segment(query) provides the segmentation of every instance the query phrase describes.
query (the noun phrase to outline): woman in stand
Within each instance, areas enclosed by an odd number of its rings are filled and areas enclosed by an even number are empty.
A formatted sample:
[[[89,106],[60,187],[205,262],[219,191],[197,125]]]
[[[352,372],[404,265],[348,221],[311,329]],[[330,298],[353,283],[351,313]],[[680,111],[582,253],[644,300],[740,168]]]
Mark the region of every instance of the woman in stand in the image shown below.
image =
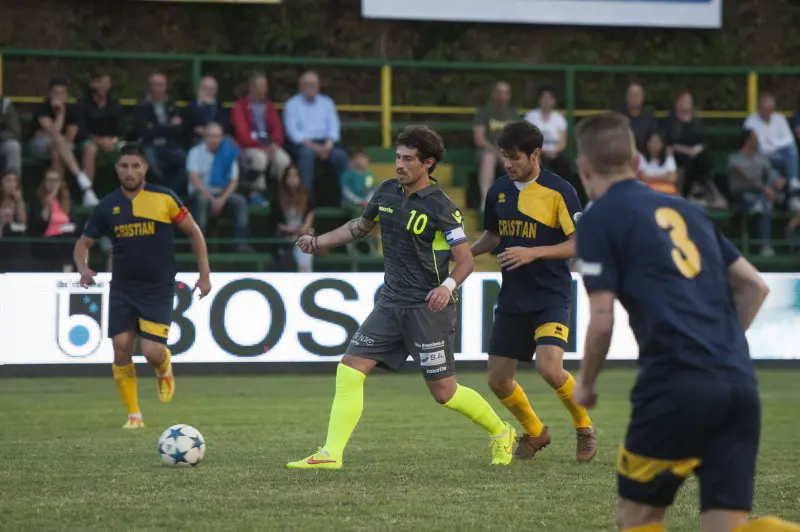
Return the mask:
[[[313,227],[315,214],[315,204],[301,177],[298,167],[291,165],[284,172],[279,185],[277,209],[274,209],[277,225],[278,235],[287,237],[293,244],[299,236],[306,234]],[[299,272],[312,272],[313,255],[303,253],[299,247],[291,246],[293,258]]]
[[[677,176],[677,169],[676,162],[672,154],[668,150],[660,133],[654,132],[649,137],[647,141],[647,154],[640,155],[639,172],[639,178],[650,187],[661,192],[672,195],[677,195],[678,191],[676,186]]]
[[[57,170],[49,169],[45,173],[36,193],[36,198],[31,204],[29,220],[29,235],[36,237],[54,238],[52,242],[41,242],[33,245],[33,255],[44,263],[47,270],[72,271],[72,238],[75,232],[75,226],[70,219],[71,204],[69,190],[61,174]]]

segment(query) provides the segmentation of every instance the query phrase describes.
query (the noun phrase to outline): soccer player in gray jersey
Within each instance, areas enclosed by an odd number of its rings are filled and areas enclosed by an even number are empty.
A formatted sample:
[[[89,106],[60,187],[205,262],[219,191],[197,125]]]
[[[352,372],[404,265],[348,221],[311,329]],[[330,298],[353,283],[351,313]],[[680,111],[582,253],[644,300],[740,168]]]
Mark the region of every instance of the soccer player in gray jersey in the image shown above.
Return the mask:
[[[296,244],[306,253],[341,245],[366,236],[379,223],[383,242],[385,263],[384,287],[374,309],[354,335],[337,369],[336,388],[325,445],[309,457],[287,464],[292,469],[338,469],[342,467],[343,451],[360,418],[363,408],[363,386],[367,375],[379,364],[398,371],[410,355],[419,363],[430,392],[437,402],[464,415],[485,429],[491,437],[492,464],[507,465],[511,462],[516,429],[501,420],[485,399],[475,391],[457,383],[454,365],[454,342],[456,319],[456,288],[473,272],[474,262],[463,228],[461,213],[430,175],[444,156],[444,145],[438,134],[424,126],[409,126],[398,136],[396,154],[396,179],[387,180],[381,184],[361,216],[333,231],[317,236],[302,236]],[[451,257],[456,262],[453,271],[447,272]]]

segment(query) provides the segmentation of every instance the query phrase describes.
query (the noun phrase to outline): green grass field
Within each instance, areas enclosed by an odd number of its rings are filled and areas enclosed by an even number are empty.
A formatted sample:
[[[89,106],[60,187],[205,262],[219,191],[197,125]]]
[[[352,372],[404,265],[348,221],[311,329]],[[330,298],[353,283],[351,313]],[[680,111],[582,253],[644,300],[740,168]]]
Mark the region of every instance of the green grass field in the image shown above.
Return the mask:
[[[111,378],[0,380],[0,531],[45,530],[473,530],[614,531],[615,451],[624,433],[629,410],[627,396],[634,372],[610,369],[601,377],[599,405],[593,416],[599,432],[600,452],[592,464],[576,464],[574,434],[568,415],[535,373],[526,372],[519,377],[538,412],[553,432],[553,444],[533,460],[502,468],[491,467],[487,437],[478,426],[433,402],[418,375],[376,375],[367,380],[364,414],[345,456],[345,468],[340,471],[288,471],[285,462],[311,454],[324,439],[334,381],[331,376],[179,377],[175,400],[169,405],[157,404],[154,379],[149,373],[138,382],[147,429],[130,433],[119,428],[125,420]],[[764,418],[755,511],[800,521],[800,425],[792,421],[800,404],[799,371],[761,371]],[[156,439],[169,424],[188,423],[201,430],[209,444],[205,460],[195,469],[161,468]],[[668,531],[697,530],[696,485],[691,480],[668,517]],[[460,380],[490,397],[483,373],[464,373]],[[493,397],[490,404],[503,409]]]

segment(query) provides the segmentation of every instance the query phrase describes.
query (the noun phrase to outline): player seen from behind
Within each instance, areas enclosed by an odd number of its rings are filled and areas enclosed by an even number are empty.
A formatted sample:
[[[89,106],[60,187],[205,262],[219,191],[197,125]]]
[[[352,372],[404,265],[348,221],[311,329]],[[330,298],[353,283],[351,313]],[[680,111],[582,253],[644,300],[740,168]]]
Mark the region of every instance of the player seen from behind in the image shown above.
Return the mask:
[[[331,411],[327,437],[324,446],[311,456],[288,464],[288,468],[309,469],[337,469],[342,467],[343,451],[360,418],[363,408],[363,387],[366,376],[379,364],[394,370],[401,369],[409,354],[419,363],[428,388],[437,402],[468,417],[487,431],[491,438],[492,464],[509,465],[516,431],[501,420],[484,398],[474,390],[458,384],[455,376],[454,347],[457,313],[454,302],[457,296],[456,288],[473,272],[474,262],[463,228],[461,213],[430,175],[444,156],[444,146],[438,134],[424,126],[410,126],[398,136],[396,154],[396,179],[387,180],[380,185],[361,216],[333,231],[317,236],[302,236],[296,244],[306,253],[341,245],[367,236],[379,222],[384,249],[385,277],[380,297],[373,310],[355,333],[337,370],[335,395]],[[448,273],[450,257],[456,262],[453,271]]]
[[[755,466],[759,442],[761,408],[755,373],[745,334],[769,291],[756,270],[716,228],[701,209],[687,201],[652,190],[636,180],[637,155],[627,118],[614,112],[583,119],[576,131],[579,173],[592,205],[577,224],[577,246],[581,272],[590,302],[590,319],[575,400],[589,408],[597,405],[595,383],[609,349],[612,334],[614,301],[618,298],[627,311],[639,349],[639,372],[631,394],[632,412],[625,440],[618,457],[618,527],[627,532],[664,532],[663,518],[683,481],[694,472],[700,484],[700,522],[703,532],[799,531],[800,527],[774,518],[748,519],[753,500]]]
[[[531,458],[551,441],[550,433],[535,413],[522,387],[514,380],[519,361],[531,362],[535,354],[537,370],[572,416],[577,438],[577,461],[589,461],[597,454],[597,441],[592,422],[585,409],[575,403],[572,396],[576,380],[563,367],[563,357],[568,338],[572,296],[572,278],[567,260],[575,256],[575,226],[581,214],[581,206],[574,188],[562,178],[540,166],[543,136],[537,127],[524,120],[505,125],[497,139],[503,157],[507,174],[494,182],[487,195],[484,213],[484,232],[471,248],[475,257],[501,247],[498,257],[502,270],[502,286],[498,299],[489,350],[488,371],[489,385],[503,405],[520,421],[525,430],[514,455],[521,459]]]
[[[174,225],[190,238],[192,250],[197,255],[200,278],[195,287],[203,298],[210,290],[210,271],[204,237],[188,210],[171,190],[144,182],[148,167],[144,155],[136,143],[128,143],[121,149],[119,159],[115,167],[121,187],[103,198],[95,208],[74,250],[74,260],[80,274],[80,285],[87,287],[94,284],[95,272],[88,267],[89,248],[101,237],[108,236],[113,244],[113,260],[108,317],[108,334],[112,341],[114,352],[113,375],[118,392],[128,411],[128,420],[124,428],[133,429],[145,427],[138,403],[136,372],[132,360],[137,334],[140,339],[141,353],[154,368],[158,379],[158,396],[162,403],[170,402],[174,393],[175,383],[167,341],[172,320],[175,270],[174,255]]]

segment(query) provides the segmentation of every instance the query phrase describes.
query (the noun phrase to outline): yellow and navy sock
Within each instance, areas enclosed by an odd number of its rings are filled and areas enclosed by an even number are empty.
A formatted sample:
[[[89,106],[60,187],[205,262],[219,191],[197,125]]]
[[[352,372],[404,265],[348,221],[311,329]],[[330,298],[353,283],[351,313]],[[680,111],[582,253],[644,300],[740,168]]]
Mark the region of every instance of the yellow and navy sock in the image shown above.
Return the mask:
[[[115,385],[122,401],[127,409],[128,415],[138,414],[141,415],[138,402],[136,370],[132,361],[128,365],[120,366],[112,363],[112,372],[114,377]]]
[[[665,532],[665,528],[663,523],[652,523],[634,528],[623,529],[623,532]]]
[[[363,409],[363,387],[366,375],[359,371],[343,364],[339,364],[337,369],[336,382],[336,392],[331,410],[327,438],[323,448],[331,457],[341,457],[345,447],[360,419]]]
[[[444,406],[461,413],[486,430],[491,437],[496,437],[501,435],[506,429],[506,425],[499,417],[489,404],[479,393],[472,389],[458,384],[454,395]]]
[[[166,377],[170,375],[171,369],[171,353],[170,349],[165,347],[165,356],[164,361],[160,364],[151,364],[154,368],[158,377]]]
[[[734,530],[734,532],[800,532],[800,525],[795,523],[789,522],[773,517],[763,517],[750,521],[745,525]]]
[[[503,405],[511,412],[520,423],[527,434],[534,437],[538,437],[542,432],[544,427],[543,424],[534,411],[522,387],[515,381],[514,389],[509,396],[500,400]]]
[[[592,422],[585,408],[576,404],[572,398],[573,391],[576,383],[574,378],[570,373],[565,371],[567,378],[566,382],[559,388],[555,390],[556,395],[571,415],[573,419],[575,428],[587,428],[592,426]]]

